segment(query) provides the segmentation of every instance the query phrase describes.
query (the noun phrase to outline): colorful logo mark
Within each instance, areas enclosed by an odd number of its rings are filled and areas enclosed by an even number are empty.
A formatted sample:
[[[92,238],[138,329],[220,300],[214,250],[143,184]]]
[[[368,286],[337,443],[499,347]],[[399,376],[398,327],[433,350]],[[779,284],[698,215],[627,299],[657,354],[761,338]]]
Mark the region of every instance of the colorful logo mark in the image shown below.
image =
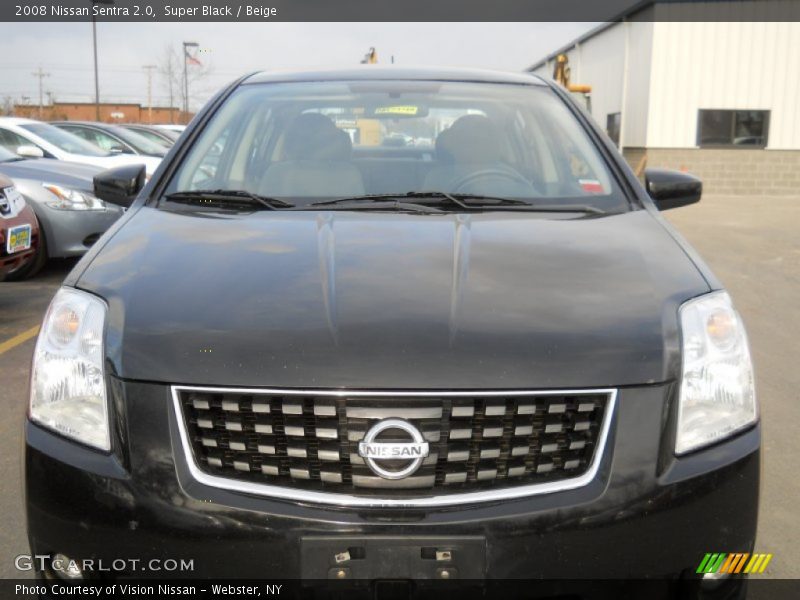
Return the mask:
[[[773,554],[758,553],[751,554],[747,553],[706,553],[696,572],[697,574],[709,574],[716,573],[720,574],[759,573],[763,573],[773,556]]]

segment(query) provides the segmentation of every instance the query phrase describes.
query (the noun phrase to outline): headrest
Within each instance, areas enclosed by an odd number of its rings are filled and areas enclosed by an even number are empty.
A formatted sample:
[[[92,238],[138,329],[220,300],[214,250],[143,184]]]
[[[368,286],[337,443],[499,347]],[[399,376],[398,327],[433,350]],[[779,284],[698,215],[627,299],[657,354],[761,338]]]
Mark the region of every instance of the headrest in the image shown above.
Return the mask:
[[[289,126],[286,133],[284,148],[285,157],[290,160],[307,160],[344,161],[349,159],[352,151],[352,144],[349,136],[346,132],[339,130],[331,120],[323,115],[316,113],[305,113],[298,116]]]
[[[437,158],[444,162],[469,163],[493,163],[502,161],[502,147],[500,135],[494,124],[487,117],[480,115],[466,115],[459,118],[447,129],[443,131],[437,136],[436,143]]]

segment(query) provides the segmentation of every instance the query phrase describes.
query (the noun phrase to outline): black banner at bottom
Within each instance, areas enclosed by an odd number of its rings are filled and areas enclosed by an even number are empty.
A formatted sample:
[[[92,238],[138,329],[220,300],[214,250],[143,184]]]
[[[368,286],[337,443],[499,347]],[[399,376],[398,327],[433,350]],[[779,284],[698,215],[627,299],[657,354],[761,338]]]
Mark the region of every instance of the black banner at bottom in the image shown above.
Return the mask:
[[[135,600],[174,598],[197,600],[232,598],[285,598],[312,599],[333,598],[345,600],[442,600],[454,598],[464,600],[496,598],[506,600],[520,598],[562,600],[595,599],[632,600],[639,599],[654,600],[663,599],[788,600],[800,597],[800,580],[771,579],[611,580],[493,580],[489,581],[465,579],[458,581],[388,580],[369,581],[363,580],[330,581],[300,580],[167,580],[113,581],[19,580],[0,580],[0,598],[39,599],[114,598]]]

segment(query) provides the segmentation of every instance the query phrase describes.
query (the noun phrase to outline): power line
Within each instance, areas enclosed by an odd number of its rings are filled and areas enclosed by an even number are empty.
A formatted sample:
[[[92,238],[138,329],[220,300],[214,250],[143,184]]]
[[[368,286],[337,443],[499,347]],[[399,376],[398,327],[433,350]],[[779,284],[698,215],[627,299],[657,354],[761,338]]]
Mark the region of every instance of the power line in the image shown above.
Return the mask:
[[[61,71],[79,71],[92,72],[94,67],[88,66],[83,66],[76,64],[68,64],[46,63],[50,69]],[[101,70],[104,73],[131,73],[140,72],[141,67],[124,65],[104,65]],[[0,69],[7,70],[26,70],[40,65],[29,63],[6,63],[0,62]],[[212,74],[238,76],[257,69],[254,68],[244,68],[240,70],[219,70],[214,68]]]

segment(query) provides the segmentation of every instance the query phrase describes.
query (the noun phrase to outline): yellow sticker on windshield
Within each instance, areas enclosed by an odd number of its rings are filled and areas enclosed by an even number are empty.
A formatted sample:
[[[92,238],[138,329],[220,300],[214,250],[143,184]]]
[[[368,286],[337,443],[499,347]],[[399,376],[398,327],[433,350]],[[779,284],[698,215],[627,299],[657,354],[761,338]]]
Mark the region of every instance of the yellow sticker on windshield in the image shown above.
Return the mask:
[[[374,114],[386,114],[409,115],[416,115],[419,110],[419,106],[389,106],[385,107],[377,107]]]

